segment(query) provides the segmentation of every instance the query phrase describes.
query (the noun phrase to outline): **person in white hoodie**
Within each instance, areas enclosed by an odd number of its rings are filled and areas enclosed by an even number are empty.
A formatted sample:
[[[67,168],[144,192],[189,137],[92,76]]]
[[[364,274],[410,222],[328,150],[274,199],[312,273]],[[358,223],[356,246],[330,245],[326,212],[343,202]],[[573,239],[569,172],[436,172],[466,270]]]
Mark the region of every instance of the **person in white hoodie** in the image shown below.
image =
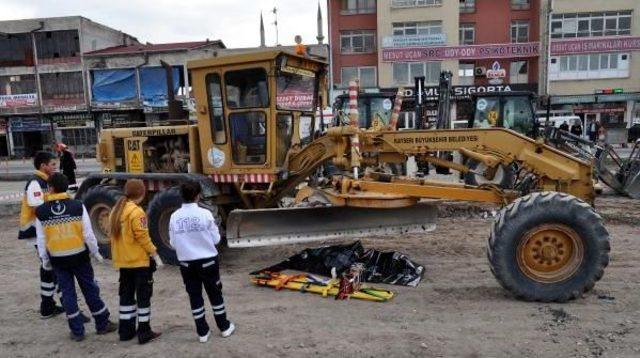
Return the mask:
[[[169,230],[170,244],[175,248],[180,265],[180,270],[189,299],[199,341],[203,343],[208,341],[210,330],[205,317],[205,309],[202,288],[204,288],[211,303],[214,317],[217,326],[221,332],[222,337],[228,337],[235,331],[235,326],[227,318],[222,292],[222,286],[219,274],[219,266],[218,253],[216,246],[220,241],[219,231],[212,213],[198,206],[201,189],[200,183],[193,181],[187,181],[180,186],[183,203],[180,209],[173,213],[170,219]]]

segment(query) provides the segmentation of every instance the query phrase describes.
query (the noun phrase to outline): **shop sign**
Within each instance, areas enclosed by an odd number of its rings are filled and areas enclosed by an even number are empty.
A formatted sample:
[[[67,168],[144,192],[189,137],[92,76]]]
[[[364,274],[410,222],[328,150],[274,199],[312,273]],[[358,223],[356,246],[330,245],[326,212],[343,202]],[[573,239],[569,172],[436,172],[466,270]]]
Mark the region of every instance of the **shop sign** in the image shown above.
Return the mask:
[[[20,94],[4,95],[0,95],[0,108],[11,108],[20,107],[37,106],[37,93],[30,93],[28,94]]]
[[[466,60],[481,59],[515,58],[538,57],[540,50],[540,42],[529,42],[526,43],[490,44],[458,46],[413,47],[407,48],[388,48],[382,50],[382,58],[383,62],[411,62],[433,60],[464,59]]]
[[[595,53],[617,52],[626,51],[636,51],[640,50],[640,36],[618,36],[614,37],[594,38],[564,40],[555,40],[551,42],[551,55],[554,56],[574,54]]]
[[[384,48],[393,48],[414,47],[429,46],[445,44],[446,42],[446,34],[431,34],[429,35],[403,35],[389,36],[383,37],[382,46]]]
[[[12,132],[19,132],[42,131],[46,131],[50,130],[50,123],[47,121],[42,121],[36,117],[13,117],[10,121],[10,127]]]
[[[469,99],[473,94],[480,93],[505,92],[520,91],[537,92],[537,84],[532,84],[491,85],[469,86],[452,86],[452,100],[462,100]],[[425,87],[425,93],[426,101],[437,101],[439,96],[439,89],[436,85],[431,87]],[[413,98],[414,94],[414,88],[406,88],[403,95],[405,99],[408,98]],[[389,89],[388,91],[393,93],[397,92],[397,89]]]
[[[574,114],[583,114],[606,113],[624,113],[625,111],[625,107],[614,107],[606,108],[590,107],[578,106],[574,106]]]
[[[93,127],[93,121],[92,116],[87,113],[77,113],[75,114],[67,114],[53,115],[52,118],[57,126],[58,128],[67,127]]]
[[[506,70],[502,68],[501,67],[498,61],[495,61],[492,65],[491,69],[487,70],[486,75],[486,76],[489,80],[489,83],[496,85],[502,84],[503,80],[502,79],[506,77]]]

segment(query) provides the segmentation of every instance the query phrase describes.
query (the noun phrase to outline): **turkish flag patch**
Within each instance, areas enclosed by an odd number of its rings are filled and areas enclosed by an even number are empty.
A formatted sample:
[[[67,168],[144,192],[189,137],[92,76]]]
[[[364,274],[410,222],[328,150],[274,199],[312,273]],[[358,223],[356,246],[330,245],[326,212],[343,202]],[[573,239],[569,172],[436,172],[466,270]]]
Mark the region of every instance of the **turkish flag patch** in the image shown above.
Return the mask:
[[[147,224],[147,218],[145,217],[140,217],[140,223],[141,227],[146,229],[148,225]]]
[[[39,197],[43,194],[40,192],[35,192],[33,193],[34,197]]]

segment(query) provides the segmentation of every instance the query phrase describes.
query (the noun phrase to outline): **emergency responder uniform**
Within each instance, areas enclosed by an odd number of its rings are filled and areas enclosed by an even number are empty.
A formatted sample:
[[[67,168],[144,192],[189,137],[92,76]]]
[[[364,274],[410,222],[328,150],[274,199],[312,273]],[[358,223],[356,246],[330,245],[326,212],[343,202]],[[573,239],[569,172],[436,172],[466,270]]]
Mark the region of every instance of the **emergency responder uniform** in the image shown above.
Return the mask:
[[[119,289],[120,305],[119,335],[121,340],[128,340],[136,337],[136,315],[138,324],[137,331],[139,342],[144,343],[160,334],[153,333],[150,326],[150,304],[153,288],[153,273],[156,268],[156,262],[149,257],[156,255],[156,248],[151,241],[147,226],[147,219],[144,210],[131,201],[127,200],[120,217],[121,231],[117,237],[111,237],[111,246],[113,266],[120,269]]]
[[[35,226],[36,216],[35,212],[37,207],[45,203],[48,187],[47,181],[48,177],[46,174],[40,171],[35,171],[34,175],[28,180],[25,186],[25,193],[21,202],[20,225],[18,239],[27,241],[31,245],[36,246],[36,230]],[[48,317],[61,312],[56,312],[60,307],[56,306],[54,299],[54,295],[56,290],[56,280],[53,271],[44,270],[41,265],[40,270],[40,285],[41,301],[40,312],[43,317]]]
[[[73,338],[80,341],[84,336],[84,322],[78,306],[75,285],[76,279],[94,318],[96,330],[100,335],[116,330],[109,321],[109,312],[107,307],[100,297],[99,288],[95,280],[93,269],[90,262],[89,253],[98,259],[102,260],[87,211],[80,201],[70,199],[67,193],[48,194],[47,201],[36,209],[36,217],[37,247],[44,269],[52,269],[55,273],[64,298],[63,303]]]
[[[227,318],[225,306],[222,294],[222,285],[219,274],[219,266],[218,253],[215,245],[220,242],[220,235],[212,213],[200,207],[195,203],[183,203],[181,207],[171,215],[169,227],[170,243],[175,248],[180,264],[180,270],[189,299],[196,330],[201,342],[207,342],[210,330],[205,317],[205,308],[202,293],[203,285],[211,304],[214,317],[217,326],[222,333],[222,337],[227,337],[233,333],[235,326]]]

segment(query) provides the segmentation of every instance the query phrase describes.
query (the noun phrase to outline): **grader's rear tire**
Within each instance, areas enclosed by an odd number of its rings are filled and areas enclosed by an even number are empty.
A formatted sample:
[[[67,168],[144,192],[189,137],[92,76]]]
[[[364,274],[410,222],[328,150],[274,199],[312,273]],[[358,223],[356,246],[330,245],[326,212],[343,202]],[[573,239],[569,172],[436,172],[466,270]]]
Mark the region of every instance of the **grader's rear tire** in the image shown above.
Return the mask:
[[[108,220],[111,210],[115,205],[118,199],[123,195],[121,188],[116,186],[99,185],[89,188],[84,194],[82,200],[86,208],[89,215],[94,233],[96,237],[101,254],[107,258],[111,258],[110,240],[108,236],[109,224]]]
[[[149,221],[149,232],[152,240],[157,249],[158,253],[162,259],[164,263],[176,265],[174,264],[179,264],[175,250],[171,247],[169,239],[169,221],[172,213],[181,207],[182,201],[179,188],[173,187],[168,190],[158,193],[149,204],[147,213]]]
[[[567,194],[555,192],[540,192],[521,197],[500,211],[492,227],[487,254],[492,272],[501,285],[517,297],[528,301],[563,302],[574,299],[593,288],[596,282],[603,276],[604,268],[608,265],[610,248],[609,236],[601,218],[592,207],[577,198]]]

